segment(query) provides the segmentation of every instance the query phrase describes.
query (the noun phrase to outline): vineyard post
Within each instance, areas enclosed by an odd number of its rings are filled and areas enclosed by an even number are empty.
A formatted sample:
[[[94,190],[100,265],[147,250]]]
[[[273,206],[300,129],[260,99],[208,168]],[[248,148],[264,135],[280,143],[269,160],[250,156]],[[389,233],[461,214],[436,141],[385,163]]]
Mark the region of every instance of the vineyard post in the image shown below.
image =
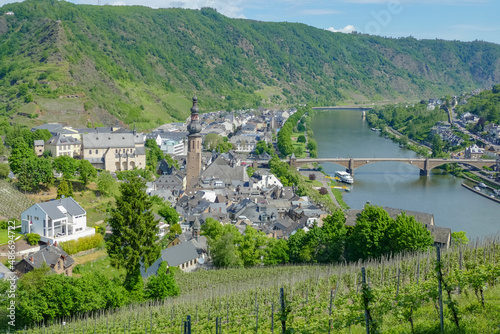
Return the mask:
[[[437,264],[436,269],[437,267],[438,285],[439,297],[440,317],[440,325],[441,333],[444,333],[444,327],[443,308],[442,287],[441,268],[440,270],[441,263],[440,248],[439,244],[436,248],[437,254]]]
[[[400,281],[400,267],[398,267],[397,283],[396,297],[396,299],[399,293]]]
[[[226,324],[227,330],[228,332],[229,322],[229,306],[227,302],[226,304],[226,313],[227,311],[226,318]]]
[[[271,333],[274,333],[274,302],[272,302],[271,305]]]
[[[256,306],[256,333],[258,333],[258,324],[259,312],[258,303]]]
[[[331,316],[332,312],[332,302],[333,294],[333,290],[331,290],[330,297],[329,312],[329,316]],[[338,280],[337,283],[338,285]]]
[[[282,334],[285,334],[286,330],[286,324],[285,313],[286,315],[285,307],[284,290],[283,286],[281,289],[280,287],[280,295],[281,313],[282,330]]]
[[[365,318],[366,334],[370,334],[370,325],[368,309],[368,303],[367,300],[364,304]],[[366,285],[366,277],[365,268],[363,267],[361,268],[362,272],[362,287],[363,293],[365,293]],[[363,299],[367,298],[365,297],[367,296],[363,296]]]
[[[419,284],[420,272],[420,260],[418,256],[417,258],[417,276],[416,281],[417,285]]]
[[[187,334],[191,334],[191,317],[189,314],[187,317]]]
[[[218,328],[219,329],[218,323],[219,321],[219,317],[216,317],[216,334],[219,334]]]
[[[308,286],[306,289],[306,301],[305,302],[307,306],[308,304]]]
[[[461,273],[462,271],[462,247],[463,246],[459,245],[459,267]],[[458,293],[461,294],[461,285],[459,280],[458,289]]]

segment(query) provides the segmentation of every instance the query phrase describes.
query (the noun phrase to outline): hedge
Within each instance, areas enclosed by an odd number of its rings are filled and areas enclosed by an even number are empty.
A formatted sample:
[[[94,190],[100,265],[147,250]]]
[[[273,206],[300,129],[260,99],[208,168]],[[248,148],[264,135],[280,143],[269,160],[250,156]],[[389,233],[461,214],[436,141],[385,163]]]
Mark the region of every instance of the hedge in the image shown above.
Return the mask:
[[[60,243],[61,248],[69,255],[75,254],[79,252],[95,248],[99,248],[104,246],[104,238],[102,234],[95,234],[90,236],[80,238],[76,240],[72,240],[65,242]]]

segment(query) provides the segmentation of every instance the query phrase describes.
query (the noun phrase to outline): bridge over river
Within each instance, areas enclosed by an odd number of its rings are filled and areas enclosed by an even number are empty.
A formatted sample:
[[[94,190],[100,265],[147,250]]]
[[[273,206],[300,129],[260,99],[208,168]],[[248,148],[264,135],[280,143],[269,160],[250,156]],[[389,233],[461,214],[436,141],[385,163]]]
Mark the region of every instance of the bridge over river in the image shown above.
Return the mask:
[[[420,170],[420,175],[428,176],[430,170],[439,166],[450,163],[455,163],[463,165],[472,166],[481,169],[483,166],[492,167],[496,165],[500,165],[500,160],[488,160],[466,159],[442,159],[420,158],[307,158],[297,159],[292,156],[289,161],[289,164],[294,167],[299,167],[305,164],[312,163],[317,163],[319,164],[328,162],[337,164],[345,167],[347,172],[354,176],[354,170],[357,168],[368,164],[380,162],[399,162],[404,163],[418,167]]]

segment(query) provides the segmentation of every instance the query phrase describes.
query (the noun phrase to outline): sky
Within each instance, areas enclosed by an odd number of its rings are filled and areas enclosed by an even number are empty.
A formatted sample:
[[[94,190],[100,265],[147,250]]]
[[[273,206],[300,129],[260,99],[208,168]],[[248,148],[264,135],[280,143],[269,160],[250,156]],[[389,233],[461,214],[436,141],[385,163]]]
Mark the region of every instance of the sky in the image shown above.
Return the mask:
[[[68,0],[76,4],[83,4],[140,5],[156,8],[167,8],[171,7],[197,9],[210,6],[228,17],[278,22],[297,22],[338,33],[354,31],[389,37],[403,37],[412,36],[419,39],[441,39],[466,41],[481,40],[500,44],[500,0],[494,0],[142,0]],[[0,0],[1,5],[15,1]]]

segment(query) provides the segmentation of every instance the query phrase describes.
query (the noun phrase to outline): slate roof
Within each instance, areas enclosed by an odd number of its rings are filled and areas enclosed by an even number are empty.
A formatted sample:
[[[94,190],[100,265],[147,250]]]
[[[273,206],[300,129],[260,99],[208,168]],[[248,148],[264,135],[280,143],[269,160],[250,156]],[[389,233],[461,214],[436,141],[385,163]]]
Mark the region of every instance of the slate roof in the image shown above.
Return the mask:
[[[83,145],[83,149],[100,149],[112,147],[113,148],[134,148],[136,143],[143,143],[142,135],[130,133],[91,133],[82,135]]]
[[[175,175],[161,175],[158,179],[153,182],[158,190],[162,189],[162,187],[166,188],[179,187],[183,188],[183,182],[181,178],[179,176]]]
[[[57,206],[63,206],[71,216],[74,216],[86,214],[86,212],[72,197],[60,198],[62,199],[46,202],[34,204],[37,205],[53,220],[61,219],[67,216]]]
[[[181,243],[175,246],[170,247],[162,250],[160,258],[151,265],[147,270],[141,265],[141,274],[144,278],[152,275],[156,275],[161,262],[166,261],[170,267],[174,267],[192,260],[199,258],[201,253],[203,253],[205,249],[199,248],[202,246],[202,242],[197,242],[193,239]],[[202,236],[199,238],[202,239],[206,237]]]
[[[227,162],[221,157],[218,157],[215,161],[202,172],[202,177],[214,177],[219,178],[226,183],[231,183],[232,180],[242,181],[245,182],[249,180],[245,167],[241,166],[237,166],[233,167],[229,166]]]
[[[0,279],[5,279],[16,275],[11,270],[2,263],[0,263]]]
[[[74,259],[71,257],[63,250],[59,246],[49,245],[34,253],[30,253],[27,257],[17,263],[16,265],[24,261],[34,268],[39,268],[45,263],[49,266],[55,265],[62,256],[64,260],[64,268],[68,268],[75,263]]]
[[[30,130],[33,132],[39,129],[42,130],[47,130],[52,133],[58,132],[58,131],[62,130],[63,126],[61,124],[57,123],[45,123],[47,124],[43,124],[36,127],[34,127]]]
[[[48,145],[79,145],[81,144],[80,140],[74,138],[70,136],[64,136],[64,135],[60,133],[50,138],[46,143]]]
[[[43,140],[35,140],[34,143],[35,146],[43,146],[45,144]]]

